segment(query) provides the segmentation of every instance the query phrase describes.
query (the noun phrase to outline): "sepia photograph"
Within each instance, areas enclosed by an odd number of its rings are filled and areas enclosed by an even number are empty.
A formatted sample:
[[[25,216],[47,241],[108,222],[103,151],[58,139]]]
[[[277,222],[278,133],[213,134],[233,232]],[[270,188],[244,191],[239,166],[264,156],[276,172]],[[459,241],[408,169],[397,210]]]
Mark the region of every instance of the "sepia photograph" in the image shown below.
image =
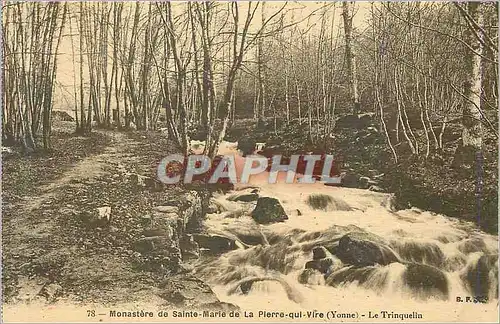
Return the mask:
[[[499,3],[495,1],[90,1],[2,1],[1,56],[2,126],[1,183],[2,323],[232,322],[318,323],[329,322],[411,323],[476,322],[499,322],[498,231],[499,108],[498,43]]]

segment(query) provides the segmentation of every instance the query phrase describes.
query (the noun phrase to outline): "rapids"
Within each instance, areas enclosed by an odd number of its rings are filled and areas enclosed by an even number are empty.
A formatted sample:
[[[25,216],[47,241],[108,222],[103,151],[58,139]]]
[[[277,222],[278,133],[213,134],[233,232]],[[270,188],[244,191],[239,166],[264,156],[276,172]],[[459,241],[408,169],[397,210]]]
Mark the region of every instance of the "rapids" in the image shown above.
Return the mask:
[[[317,310],[364,314],[356,320],[368,320],[368,312],[422,313],[422,321],[498,321],[498,237],[481,232],[472,224],[442,215],[414,208],[395,212],[391,205],[393,195],[365,190],[328,186],[318,182],[314,184],[284,183],[286,173],[281,172],[277,184],[269,184],[265,173],[252,177],[250,186],[236,185],[235,190],[226,194],[216,194],[211,202],[218,206],[218,212],[207,215],[205,225],[208,232],[231,238],[237,242],[238,249],[215,256],[202,256],[194,265],[194,272],[211,285],[220,300],[238,305],[244,311],[283,311],[292,312]],[[346,264],[334,255],[340,240],[345,234],[353,232],[375,238],[375,242],[396,258],[397,262],[364,266]],[[257,192],[260,197],[272,197],[278,199],[288,215],[287,221],[265,225],[257,224],[250,215],[257,202],[235,201],[234,196]],[[311,269],[305,270],[306,263],[312,260],[314,247],[323,247],[329,263],[326,273]],[[223,143],[220,154],[235,153],[236,144]],[[465,302],[467,297],[482,296],[485,303]],[[235,154],[237,171],[243,164],[244,158]],[[387,322],[395,319],[381,318]],[[464,302],[457,302],[458,297]],[[300,318],[304,321],[312,319]]]

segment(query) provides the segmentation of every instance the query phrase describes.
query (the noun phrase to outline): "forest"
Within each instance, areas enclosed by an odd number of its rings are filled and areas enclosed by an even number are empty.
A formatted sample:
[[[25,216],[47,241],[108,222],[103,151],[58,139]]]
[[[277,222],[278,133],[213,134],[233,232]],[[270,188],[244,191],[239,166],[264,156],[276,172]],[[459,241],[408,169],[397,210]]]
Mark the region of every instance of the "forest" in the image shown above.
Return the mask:
[[[376,114],[390,147],[406,143],[412,154],[425,156],[443,149],[443,133],[447,126],[462,124],[464,133],[462,140],[464,146],[480,147],[483,132],[497,138],[497,8],[496,4],[410,3],[363,4],[361,14],[355,4],[334,2],[318,3],[307,14],[303,13],[304,4],[228,3],[117,3],[77,4],[55,3],[13,3],[6,6],[4,12],[4,76],[3,139],[19,142],[29,151],[39,147],[34,138],[42,134],[44,149],[50,148],[50,124],[54,90],[57,81],[58,53],[62,37],[70,37],[74,73],[71,108],[76,116],[75,132],[89,133],[93,127],[127,129],[133,124],[137,130],[157,130],[161,118],[182,150],[186,150],[190,130],[202,127],[213,152],[236,119],[249,118],[260,120],[267,118],[307,124],[311,142],[317,142],[334,127],[336,116],[368,112]],[[354,18],[363,14],[358,20],[363,22],[361,27],[353,27]],[[399,155],[392,149],[396,161]]]
[[[498,129],[498,61],[497,27],[498,6],[494,3],[383,3],[317,2],[313,4],[252,2],[244,3],[207,2],[199,3],[10,3],[5,6],[3,25],[4,84],[2,124],[4,143],[20,145],[26,152],[52,149],[50,140],[55,93],[59,86],[57,71],[61,64],[71,65],[73,76],[65,86],[65,109],[73,112],[76,134],[89,134],[93,129],[142,130],[164,130],[182,153],[188,153],[190,140],[206,140],[205,153],[214,158],[220,144],[240,122],[268,126],[278,135],[278,129],[308,134],[298,145],[320,149],[324,152],[339,147],[332,139],[345,122],[359,124],[359,116],[372,119],[377,132],[383,136],[383,151],[390,154],[389,163],[399,165],[409,159],[423,163],[470,166],[480,159],[475,152],[497,151]],[[60,46],[66,40],[71,60],[62,63],[58,61]],[[497,154],[493,153],[487,162],[494,166]],[[291,141],[280,138],[284,146]],[[412,167],[401,166],[404,172]]]
[[[497,300],[499,292],[475,285],[473,278],[480,275],[492,288],[497,251],[490,242],[498,240],[498,13],[498,2],[452,2],[440,1],[378,2],[318,1],[314,2],[218,1],[160,2],[40,2],[8,1],[3,4],[2,39],[2,161],[4,245],[8,247],[4,293],[14,301],[24,279],[36,274],[50,279],[40,289],[46,297],[49,283],[61,294],[75,294],[82,300],[103,298],[107,302],[122,295],[117,289],[130,289],[136,277],[136,264],[143,271],[175,275],[196,274],[211,285],[236,284],[227,294],[214,293],[220,299],[232,302],[236,290],[246,296],[258,282],[270,280],[285,288],[289,300],[299,302],[284,278],[292,269],[297,249],[329,258],[329,267],[354,265],[351,256],[338,251],[342,235],[349,236],[354,225],[367,236],[350,238],[388,245],[382,259],[354,266],[388,265],[399,262],[405,269],[405,284],[420,283],[426,270],[444,299],[453,298],[441,280],[446,272],[460,273],[460,284],[473,296],[484,293]],[[233,142],[242,157],[254,153],[270,158],[280,153],[285,160],[294,154],[332,154],[343,179],[339,187],[313,186],[309,195],[263,185],[239,197],[236,186],[181,185],[165,186],[155,179],[159,160],[169,154],[203,154],[216,160]],[[296,227],[285,235],[267,224],[247,224],[252,206],[265,198],[277,204],[281,219],[291,227],[308,222],[294,220],[311,214],[325,221],[319,231]],[[369,273],[355,270],[348,277],[316,265],[316,259],[298,267],[302,270],[318,270],[332,287],[340,280],[358,280]],[[239,257],[262,267],[256,275],[252,267],[239,274],[220,259],[203,259],[202,252]],[[104,278],[118,284],[108,292],[82,289],[89,282],[99,285]],[[157,229],[168,222],[161,217],[176,211],[186,224]],[[88,221],[91,213],[107,219],[107,223]],[[235,228],[225,223],[217,223],[217,217],[230,219]],[[55,254],[39,254],[42,246]],[[297,280],[310,283],[303,272]],[[219,267],[229,272],[217,277]],[[269,279],[269,269],[280,273]],[[335,219],[324,220],[322,211]],[[148,276],[140,283],[149,287]],[[422,241],[408,243],[412,236]],[[173,236],[175,244],[164,243]],[[84,268],[81,278],[74,274]],[[198,292],[192,285],[185,290]]]

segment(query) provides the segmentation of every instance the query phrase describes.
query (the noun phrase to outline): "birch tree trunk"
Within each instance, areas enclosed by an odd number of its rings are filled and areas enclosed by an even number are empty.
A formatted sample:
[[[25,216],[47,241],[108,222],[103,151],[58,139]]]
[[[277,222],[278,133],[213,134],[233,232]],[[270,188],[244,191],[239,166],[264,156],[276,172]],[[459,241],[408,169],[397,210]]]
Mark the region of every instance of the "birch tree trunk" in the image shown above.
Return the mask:
[[[476,151],[480,150],[482,145],[481,108],[481,91],[482,80],[481,57],[483,53],[483,47],[480,38],[480,34],[475,34],[473,30],[467,29],[467,41],[470,46],[476,53],[476,54],[469,50],[465,58],[464,67],[467,74],[467,79],[464,84],[464,92],[465,98],[463,106],[463,118],[462,122],[463,126],[462,141],[463,148],[470,148]],[[481,12],[480,3],[476,2],[467,2],[467,11],[471,17],[481,25],[483,22],[483,17]]]
[[[347,67],[348,71],[350,88],[350,93],[353,104],[352,110],[352,114],[357,114],[360,109],[360,105],[358,89],[357,65],[356,61],[356,57],[354,52],[352,48],[353,37],[352,32],[352,24],[354,13],[353,8],[353,3],[343,2],[343,10],[342,14],[344,23],[345,38]]]

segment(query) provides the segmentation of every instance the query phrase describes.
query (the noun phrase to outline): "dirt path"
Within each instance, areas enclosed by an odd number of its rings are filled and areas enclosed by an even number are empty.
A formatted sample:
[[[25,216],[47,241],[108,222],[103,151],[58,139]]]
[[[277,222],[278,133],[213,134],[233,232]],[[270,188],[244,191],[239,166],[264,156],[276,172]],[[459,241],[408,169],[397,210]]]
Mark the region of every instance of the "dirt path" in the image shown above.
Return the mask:
[[[129,219],[132,206],[118,207],[122,203],[120,191],[129,191],[130,184],[126,178],[140,163],[141,157],[133,153],[133,149],[142,145],[127,134],[114,132],[103,132],[110,140],[110,144],[99,154],[88,156],[70,167],[55,180],[36,188],[37,194],[25,197],[11,204],[3,216],[3,226],[4,292],[10,307],[39,303],[44,304],[56,301],[66,303],[80,302],[84,303],[93,302],[121,303],[132,299],[139,300],[146,297],[151,301],[151,290],[155,288],[152,279],[135,269],[131,261],[135,255],[128,247],[131,236],[125,223],[120,221],[123,209],[129,209]],[[98,198],[112,206],[116,222],[110,229],[83,229],[78,217],[83,212],[87,212],[101,204]],[[136,192],[134,196],[142,195]]]
[[[50,219],[29,218],[31,212],[49,204],[58,195],[64,194],[64,187],[68,186],[77,187],[80,185],[77,183],[85,180],[91,180],[103,176],[110,175],[110,172],[105,170],[107,165],[113,167],[121,164],[126,158],[131,158],[125,152],[126,148],[131,145],[138,145],[138,143],[126,137],[123,133],[109,132],[102,132],[111,137],[111,146],[107,146],[102,154],[88,156],[62,174],[62,176],[54,181],[40,187],[38,195],[27,197],[18,207],[18,214],[16,218],[6,223],[7,227],[5,229],[7,233],[22,233],[25,235],[30,235],[34,233],[29,227],[35,228],[40,226],[50,231],[52,227],[50,223]]]

